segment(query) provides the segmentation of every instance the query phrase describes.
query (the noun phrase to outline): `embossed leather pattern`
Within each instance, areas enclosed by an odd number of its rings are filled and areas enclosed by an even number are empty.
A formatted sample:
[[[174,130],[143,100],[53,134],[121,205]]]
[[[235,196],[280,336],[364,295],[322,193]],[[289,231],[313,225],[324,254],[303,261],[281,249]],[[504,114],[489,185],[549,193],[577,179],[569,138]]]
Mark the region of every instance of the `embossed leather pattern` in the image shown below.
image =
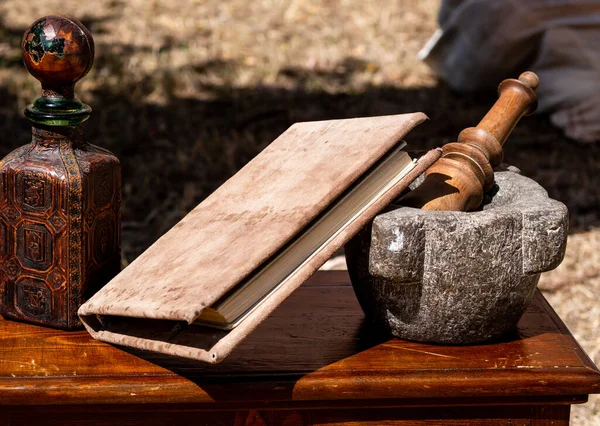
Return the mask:
[[[107,151],[84,142],[79,131],[69,137],[48,131],[34,128],[34,137],[31,143],[12,152],[0,162],[0,254],[1,258],[0,277],[0,314],[5,317],[68,329],[82,326],[76,313],[79,306],[120,270],[120,167],[117,158]]]

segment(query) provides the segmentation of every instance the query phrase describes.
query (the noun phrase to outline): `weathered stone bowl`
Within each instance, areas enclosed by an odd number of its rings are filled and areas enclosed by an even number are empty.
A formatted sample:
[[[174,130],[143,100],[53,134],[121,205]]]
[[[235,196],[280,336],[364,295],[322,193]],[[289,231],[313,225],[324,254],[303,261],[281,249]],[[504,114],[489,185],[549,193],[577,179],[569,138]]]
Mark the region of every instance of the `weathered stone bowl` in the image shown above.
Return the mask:
[[[367,317],[400,338],[443,344],[468,344],[480,342],[499,336],[513,329],[531,301],[541,273],[556,268],[564,257],[568,227],[568,211],[563,204],[550,198],[541,185],[511,169],[494,173],[498,191],[480,212],[440,212],[401,207],[377,216],[370,227],[364,229],[345,247],[349,272],[356,295]]]

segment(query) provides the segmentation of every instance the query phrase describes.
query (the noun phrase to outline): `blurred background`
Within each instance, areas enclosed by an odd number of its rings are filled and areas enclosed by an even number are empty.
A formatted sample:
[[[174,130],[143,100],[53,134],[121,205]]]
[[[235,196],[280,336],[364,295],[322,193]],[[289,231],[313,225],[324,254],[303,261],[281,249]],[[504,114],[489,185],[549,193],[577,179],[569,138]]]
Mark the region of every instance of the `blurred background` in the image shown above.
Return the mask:
[[[162,0],[28,1],[4,0],[0,3],[0,156],[30,141],[30,126],[21,111],[39,95],[40,85],[28,74],[21,62],[20,42],[25,29],[38,18],[48,14],[68,14],[82,21],[93,34],[96,44],[96,62],[90,73],[77,87],[77,96],[95,111],[85,127],[88,141],[114,151],[123,164],[123,263],[128,264],[188,212],[294,122],[421,111],[431,118],[408,135],[409,149],[422,150],[455,140],[461,129],[475,125],[497,98],[494,89],[467,95],[455,93],[416,55],[438,27],[439,0],[285,0],[172,1]],[[539,286],[595,362],[600,363],[600,189],[600,144],[573,141],[552,125],[547,115],[537,115],[523,119],[505,145],[505,161],[520,168],[523,174],[534,179],[569,208],[571,228],[565,261],[557,270],[543,275]],[[572,425],[600,425],[600,399],[593,396],[588,404],[572,409]]]

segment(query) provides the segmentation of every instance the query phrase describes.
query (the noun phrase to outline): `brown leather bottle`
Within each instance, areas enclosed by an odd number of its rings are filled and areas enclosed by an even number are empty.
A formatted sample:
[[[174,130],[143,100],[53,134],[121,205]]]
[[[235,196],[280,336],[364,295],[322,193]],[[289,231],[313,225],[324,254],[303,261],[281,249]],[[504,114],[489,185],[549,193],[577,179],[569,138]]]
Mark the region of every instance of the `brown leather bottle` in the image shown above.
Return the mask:
[[[74,84],[88,73],[93,63],[94,45],[91,34],[79,21],[61,16],[47,16],[35,22],[25,33],[22,48],[25,65],[29,71],[42,85],[42,96],[26,108],[25,115],[33,123],[32,142],[8,154],[0,163],[0,314],[5,317],[67,329],[80,327],[77,308],[120,270],[120,224],[121,182],[119,160],[109,151],[87,143],[83,137],[81,125],[91,115],[91,108],[74,98]]]

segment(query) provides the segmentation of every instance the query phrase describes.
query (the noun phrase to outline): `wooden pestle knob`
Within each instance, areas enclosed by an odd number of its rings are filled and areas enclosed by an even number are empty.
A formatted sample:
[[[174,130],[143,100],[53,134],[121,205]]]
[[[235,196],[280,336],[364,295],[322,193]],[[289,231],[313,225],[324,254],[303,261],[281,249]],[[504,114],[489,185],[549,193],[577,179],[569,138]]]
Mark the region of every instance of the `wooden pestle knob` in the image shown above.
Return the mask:
[[[458,211],[470,211],[479,207],[483,200],[483,194],[492,188],[494,183],[493,168],[502,162],[503,155],[502,146],[521,117],[533,113],[537,107],[537,99],[535,91],[539,84],[538,76],[531,72],[525,72],[517,79],[505,79],[498,88],[499,98],[494,105],[477,126],[465,129],[459,134],[458,142],[450,143],[443,146],[443,156],[425,172],[426,178],[421,185],[401,199],[400,204],[429,210]]]
[[[25,115],[34,123],[52,126],[73,126],[86,120],[91,112],[91,108],[74,98],[75,83],[85,76],[91,68],[94,60],[94,43],[90,32],[77,20],[62,16],[46,16],[34,22],[24,35],[22,45],[22,51],[25,65],[30,73],[42,83],[42,97],[38,98],[34,103],[26,108]]]

